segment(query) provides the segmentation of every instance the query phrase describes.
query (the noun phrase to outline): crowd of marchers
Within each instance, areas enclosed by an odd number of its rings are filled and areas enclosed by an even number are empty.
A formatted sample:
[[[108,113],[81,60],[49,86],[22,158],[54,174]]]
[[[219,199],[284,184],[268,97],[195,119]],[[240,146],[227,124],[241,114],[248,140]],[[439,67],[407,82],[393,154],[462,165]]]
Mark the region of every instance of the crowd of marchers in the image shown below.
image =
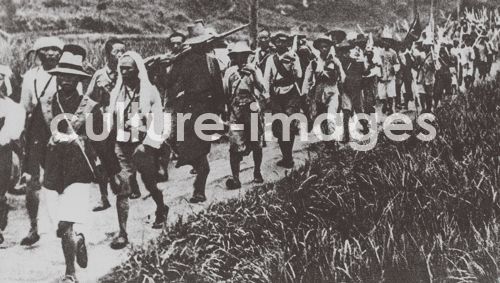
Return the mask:
[[[171,160],[176,159],[176,167],[192,166],[191,174],[195,174],[191,203],[206,202],[205,190],[210,168],[208,157],[212,142],[199,138],[194,131],[196,118],[209,113],[217,115],[226,123],[245,125],[240,129],[231,127],[226,133],[229,140],[229,159],[232,177],[227,180],[226,187],[232,190],[242,188],[239,176],[241,160],[251,153],[254,161],[253,182],[259,184],[265,181],[260,169],[265,145],[263,111],[290,116],[300,112],[306,116],[312,130],[315,118],[324,113],[338,114],[340,121],[329,121],[321,124],[321,131],[330,135],[338,122],[343,125],[341,142],[350,142],[350,119],[357,114],[374,114],[378,106],[385,115],[407,110],[410,106],[423,113],[435,111],[444,97],[467,93],[475,84],[489,76],[499,49],[500,18],[497,11],[465,11],[463,16],[438,25],[432,21],[423,29],[417,16],[412,24],[397,31],[385,25],[377,34],[361,32],[353,35],[341,30],[332,30],[311,40],[304,34],[272,33],[266,29],[260,30],[254,49],[245,41],[229,44],[200,20],[189,26],[187,34],[175,32],[168,38],[170,53],[146,58],[128,48],[125,42],[116,38],[109,38],[101,49],[107,63],[91,75],[84,66],[88,52],[81,46],[66,43],[57,37],[44,37],[37,39],[31,50],[36,55],[34,66],[23,75],[19,98],[15,99],[11,68],[0,65],[0,245],[4,240],[1,232],[7,227],[8,206],[6,194],[25,195],[27,212],[30,222],[29,231],[19,244],[29,246],[39,241],[38,225],[39,193],[45,189],[57,229],[56,234],[61,239],[66,266],[63,282],[76,282],[75,262],[84,269],[88,263],[85,236],[73,226],[85,222],[90,211],[98,212],[110,208],[108,188],[115,194],[119,231],[110,243],[112,249],[122,249],[128,245],[127,226],[130,200],[140,199],[138,173],[156,205],[156,216],[152,229],[164,229],[169,209],[157,184],[168,181],[168,167]],[[293,155],[294,137],[299,134],[298,120],[286,128],[279,120],[272,123],[272,131],[283,157],[276,165],[289,169],[294,167]],[[132,124],[132,117],[174,113],[170,133],[161,140],[148,139],[146,118]],[[124,127],[117,127],[116,117],[106,139],[99,141],[88,138],[86,124],[91,122],[94,132],[100,132],[104,113],[123,118]],[[176,139],[176,113],[189,113],[192,117],[183,123],[184,139]],[[92,209],[89,196],[95,183],[100,187],[100,202]],[[258,133],[250,133],[251,114],[259,115]],[[51,131],[50,124],[63,113],[74,115],[58,122],[57,131]],[[368,133],[373,125],[361,120],[361,133]],[[132,131],[139,132],[138,138],[130,139]]]

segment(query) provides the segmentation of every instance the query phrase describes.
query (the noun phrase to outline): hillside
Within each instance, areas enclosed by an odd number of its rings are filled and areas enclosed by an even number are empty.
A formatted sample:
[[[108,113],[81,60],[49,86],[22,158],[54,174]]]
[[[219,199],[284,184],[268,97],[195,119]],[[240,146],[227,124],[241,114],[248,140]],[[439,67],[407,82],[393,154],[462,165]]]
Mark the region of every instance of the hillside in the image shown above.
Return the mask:
[[[217,29],[224,29],[235,24],[247,21],[248,1],[238,0],[150,0],[144,1],[88,0],[2,0],[3,7],[0,11],[0,28],[13,32],[43,31],[65,33],[98,32],[127,33],[170,33],[172,27],[181,30],[193,19],[203,18]],[[260,24],[274,30],[286,30],[297,28],[312,32],[322,32],[332,27],[355,28],[358,23],[365,28],[374,27],[387,23],[394,23],[396,19],[407,18],[409,21],[412,17],[413,0],[366,0],[309,0],[309,8],[304,8],[301,0],[260,0]],[[441,0],[436,3],[438,10],[454,11],[456,1]],[[486,4],[491,5],[500,4],[499,0],[471,0],[464,1],[464,5]],[[428,17],[430,0],[419,0],[419,7],[424,18]]]

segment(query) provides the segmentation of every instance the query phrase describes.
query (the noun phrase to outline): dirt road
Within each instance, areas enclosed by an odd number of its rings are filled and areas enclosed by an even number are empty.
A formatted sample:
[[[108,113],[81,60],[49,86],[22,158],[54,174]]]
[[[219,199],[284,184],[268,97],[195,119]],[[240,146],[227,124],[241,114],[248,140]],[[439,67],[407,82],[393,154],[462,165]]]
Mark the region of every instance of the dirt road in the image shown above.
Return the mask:
[[[64,273],[65,267],[60,241],[55,235],[55,229],[50,222],[42,191],[39,217],[41,236],[41,240],[32,247],[23,247],[19,245],[20,239],[28,232],[29,224],[24,204],[24,197],[9,196],[9,204],[13,207],[9,215],[9,224],[4,234],[6,242],[0,247],[0,282],[57,282]],[[225,190],[225,181],[230,173],[230,167],[227,158],[228,144],[215,144],[212,150],[210,161],[211,168],[207,188],[207,195],[208,201],[203,204],[191,204],[187,201],[192,194],[192,184],[194,176],[189,173],[191,168],[187,167],[176,169],[172,167],[170,171],[170,181],[158,185],[163,192],[166,203],[170,206],[169,223],[173,223],[182,215],[186,216],[201,211],[214,203],[234,198],[242,197],[246,191],[252,188],[253,164],[251,157],[246,157],[241,165],[243,186],[242,190],[230,191]],[[117,251],[112,250],[109,246],[110,241],[117,231],[117,219],[113,196],[111,196],[113,207],[103,212],[92,213],[90,224],[86,227],[81,227],[86,234],[89,257],[89,266],[85,269],[77,269],[77,275],[80,282],[95,282],[104,275],[127,258],[128,249]],[[150,229],[151,223],[154,219],[154,203],[151,198],[141,199],[130,202],[130,214],[128,223],[129,239],[132,245],[142,245],[158,236],[161,231]],[[265,149],[262,169],[267,183],[282,179],[285,175],[285,169],[276,168],[275,164],[281,157],[276,143],[269,143]],[[302,142],[295,145],[294,154],[297,167],[303,165],[308,157],[306,147],[308,143]],[[96,204],[99,197],[98,188],[94,189],[92,196],[92,203]],[[146,191],[140,181],[142,195],[146,197]]]
[[[9,215],[9,224],[4,234],[5,243],[0,246],[0,282],[58,282],[64,273],[65,267],[60,241],[55,235],[55,226],[50,222],[42,189],[39,221],[41,240],[32,247],[23,247],[19,245],[20,240],[28,231],[29,223],[24,204],[24,197],[9,196],[9,203],[12,208]],[[148,243],[159,235],[161,231],[151,229],[151,223],[154,219],[155,204],[151,198],[141,199],[131,201],[128,225],[129,240],[131,244],[128,248],[118,251],[113,250],[108,246],[118,229],[114,198],[111,194],[112,207],[104,212],[91,213],[91,218],[87,227],[81,227],[86,236],[89,256],[89,266],[85,269],[77,269],[77,276],[80,282],[95,282],[129,257],[126,256],[130,248]],[[189,215],[197,213],[216,203],[230,199],[243,197],[245,192],[252,189],[253,163],[251,156],[244,158],[241,167],[241,179],[243,186],[242,190],[228,191],[225,187],[225,182],[231,173],[228,158],[229,144],[214,144],[209,158],[211,169],[208,179],[207,190],[207,201],[202,204],[190,204],[188,200],[192,193],[192,184],[194,176],[189,173],[191,168],[187,166],[177,169],[171,164],[169,181],[158,185],[163,192],[165,201],[170,208],[168,219],[169,224],[175,223],[182,215],[184,219]],[[275,165],[281,157],[277,142],[268,142],[268,146],[264,149],[262,171],[266,182],[274,182],[283,178],[288,171]],[[294,148],[295,168],[302,166],[308,159],[313,158],[315,153],[307,149],[310,144],[317,141],[314,135],[310,133],[308,141],[297,141]],[[96,204],[100,196],[97,186],[92,194],[92,207]],[[381,115],[380,108],[377,112],[382,116],[379,125],[379,132],[385,116]],[[413,120],[415,117],[415,111],[406,112]],[[143,197],[147,194],[142,184],[139,180]]]

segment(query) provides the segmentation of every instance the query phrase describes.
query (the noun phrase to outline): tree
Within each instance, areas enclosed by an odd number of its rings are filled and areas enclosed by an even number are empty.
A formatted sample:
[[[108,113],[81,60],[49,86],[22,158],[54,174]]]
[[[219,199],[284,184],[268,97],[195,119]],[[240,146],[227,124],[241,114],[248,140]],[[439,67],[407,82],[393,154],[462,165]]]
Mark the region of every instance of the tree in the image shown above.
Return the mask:
[[[251,42],[251,46],[256,47],[257,42],[258,26],[258,18],[259,0],[249,0],[249,13],[250,23],[249,30]]]
[[[12,31],[15,28],[14,23],[14,18],[16,14],[17,10],[17,9],[13,1],[14,0],[2,0],[4,8],[5,6],[6,20],[5,24],[7,32],[8,31]]]

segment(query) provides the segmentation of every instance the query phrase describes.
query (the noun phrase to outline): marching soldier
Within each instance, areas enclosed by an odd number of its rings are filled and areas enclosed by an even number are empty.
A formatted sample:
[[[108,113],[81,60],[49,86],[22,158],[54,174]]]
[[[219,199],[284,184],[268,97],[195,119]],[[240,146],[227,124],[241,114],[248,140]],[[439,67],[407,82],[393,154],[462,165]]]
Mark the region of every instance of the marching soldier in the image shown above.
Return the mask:
[[[90,192],[93,187],[92,183],[99,182],[103,176],[99,164],[110,159],[104,155],[110,155],[103,142],[95,142],[89,136],[86,123],[93,123],[90,127],[94,133],[102,133],[102,117],[99,104],[88,97],[82,95],[77,89],[80,82],[91,77],[83,71],[83,60],[85,60],[86,52],[81,46],[73,45],[66,45],[56,68],[49,71],[50,74],[56,77],[56,93],[52,95],[47,95],[40,98],[40,107],[46,127],[51,127],[51,134],[46,150],[43,186],[49,190],[47,205],[55,212],[55,217],[58,222],[57,235],[61,240],[66,266],[65,276],[62,282],[77,282],[75,274],[75,260],[81,268],[86,268],[88,261],[84,235],[75,231],[74,224],[83,224],[87,223],[90,201]],[[71,119],[63,114],[73,114],[76,119]],[[56,128],[52,128],[52,122],[56,122]],[[87,119],[90,112],[93,119]]]
[[[167,83],[169,91],[167,100],[172,100],[174,106],[172,134],[169,139],[173,150],[177,153],[178,157],[177,167],[191,164],[197,174],[193,185],[194,189],[193,196],[189,201],[194,204],[206,201],[205,189],[207,179],[210,169],[207,156],[210,151],[211,143],[198,137],[194,128],[195,122],[199,116],[209,113],[220,115],[224,112],[225,102],[220,68],[216,58],[209,54],[212,48],[209,44],[205,44],[212,36],[202,30],[198,35],[188,39],[185,44],[191,46],[191,51],[174,63],[170,75],[170,79]],[[177,132],[175,117],[179,113],[188,113],[192,115],[184,124],[184,141],[179,141],[176,137]]]
[[[164,203],[163,194],[158,188],[158,167],[157,156],[163,140],[158,140],[150,136],[146,115],[152,116],[153,127],[155,134],[164,134],[158,131],[158,127],[164,123],[158,123],[158,119],[163,119],[163,113],[160,95],[156,87],[151,84],[142,58],[136,52],[128,51],[120,58],[118,66],[119,72],[116,87],[111,91],[110,108],[109,112],[115,115],[116,144],[115,151],[119,161],[121,170],[117,177],[120,185],[117,194],[117,208],[120,233],[112,241],[111,248],[116,249],[124,248],[128,243],[128,238],[126,230],[129,208],[129,203],[128,199],[131,192],[131,183],[135,177],[136,172],[140,173],[146,189],[149,191],[156,205],[156,217],[152,227],[156,229],[161,229],[166,221],[169,208]]]
[[[254,169],[254,183],[264,183],[261,172],[263,131],[264,127],[259,116],[258,129],[252,129],[251,113],[257,112],[260,116],[259,102],[260,98],[255,95],[258,93],[265,93],[263,85],[263,76],[261,71],[253,64],[248,64],[248,58],[252,51],[246,43],[239,42],[230,50],[229,54],[233,66],[227,70],[223,80],[225,93],[228,99],[229,119],[230,125],[242,125],[244,129],[233,129],[230,127],[229,137],[230,143],[230,162],[232,174],[232,178],[226,182],[228,189],[237,189],[241,188],[241,183],[239,178],[240,168],[240,163],[243,157],[252,152],[255,166]],[[257,136],[257,140],[252,140],[251,131],[258,130]]]
[[[396,75],[400,68],[398,57],[396,51],[391,47],[391,42],[393,42],[392,35],[387,34],[382,37],[382,46],[380,58],[381,58],[381,77],[379,81],[379,85],[378,94],[383,104],[382,113],[389,115],[393,114],[394,110],[395,102],[399,105],[400,101],[394,101],[397,96],[396,89]]]
[[[427,38],[423,43],[424,51],[426,55],[421,66],[420,75],[421,76],[420,81],[423,85],[424,92],[421,96],[422,108],[422,113],[430,113],[432,110],[432,103],[434,96],[434,92],[436,68],[435,57],[433,53],[432,47],[433,43],[433,39]]]
[[[366,71],[364,49],[368,39],[361,34],[359,34],[356,39],[352,41],[352,45],[348,53],[344,57],[343,65],[345,68],[346,78],[343,87],[342,102],[341,106],[343,114],[344,135],[342,141],[345,143],[349,142],[350,138],[349,131],[349,120],[353,113],[363,113],[362,102],[362,86],[363,76]]]
[[[302,90],[302,95],[307,98],[309,109],[309,120],[314,121],[320,114],[325,113],[335,114],[338,112],[340,97],[340,93],[337,84],[345,79],[345,75],[341,63],[334,55],[332,48],[334,43],[327,35],[318,37],[313,43],[313,47],[319,51],[319,57],[313,60],[309,63],[305,72]],[[329,135],[333,133],[333,127],[329,124],[328,128],[323,127],[324,132]]]
[[[169,56],[175,56],[182,52],[186,38],[184,34],[178,32],[174,32],[173,34],[169,36],[169,47],[170,51]],[[168,180],[168,168],[170,161],[170,156],[173,154],[171,149],[167,142],[164,142],[160,149],[162,153],[159,157],[159,163],[163,173],[161,177],[166,181]],[[163,94],[165,112],[172,113],[173,109],[172,101],[167,99]],[[165,70],[166,74],[162,77],[166,78],[163,83],[170,81],[170,73],[172,69],[171,66]],[[169,89],[166,89],[164,93],[168,93]]]
[[[261,72],[264,72],[266,63],[269,56],[272,55],[272,50],[270,44],[271,33],[266,29],[262,29],[258,34],[257,39],[257,44],[258,46],[255,51],[255,57],[254,59],[258,67],[260,68]]]
[[[25,115],[25,110],[21,105],[16,103],[9,98],[10,91],[8,86],[11,72],[9,67],[0,65],[0,245],[5,241],[2,234],[7,225],[8,215],[8,206],[6,197],[6,193],[12,183],[11,177],[13,161],[11,142],[19,139],[21,134],[24,129]]]
[[[40,102],[41,98],[53,96],[57,90],[56,77],[47,72],[54,68],[58,62],[64,45],[62,41],[55,37],[42,37],[36,41],[32,50],[39,59],[41,64],[27,71],[23,79],[20,102],[24,107],[27,113],[26,142],[26,148],[25,159],[23,163],[23,176],[20,181],[26,187],[26,206],[30,220],[31,228],[27,236],[21,240],[21,245],[32,245],[39,240],[37,220],[38,217],[40,181],[40,167],[44,167],[44,161],[46,146],[50,136],[50,132],[43,118]]]
[[[291,43],[291,38],[287,35],[283,33],[278,33],[273,38],[273,42],[276,47],[276,53],[267,59],[264,77],[265,88],[270,94],[272,114],[282,113],[290,116],[300,112],[301,102],[300,91],[298,86],[298,82],[302,76],[302,71],[297,54],[289,50]],[[276,165],[286,168],[293,168],[294,164],[292,154],[295,137],[299,132],[298,120],[294,120],[290,126],[289,140],[284,140],[283,126],[280,121],[274,121],[272,127],[274,136],[278,139],[278,143],[283,157]]]
[[[105,44],[104,50],[106,61],[106,66],[96,71],[88,87],[87,94],[90,97],[95,101],[99,102],[103,112],[106,112],[110,102],[110,93],[115,86],[118,74],[117,69],[118,59],[122,56],[125,51],[125,45],[123,41],[115,38],[110,38]],[[108,197],[107,185],[109,183],[113,191],[117,191],[114,178],[111,178],[105,182],[99,184],[101,196],[101,202],[92,211],[101,211],[105,210],[111,206]],[[115,138],[114,134],[110,134],[106,139],[109,151],[113,152],[115,145]],[[138,193],[139,189],[136,179],[134,177],[132,185],[134,191]],[[109,172],[111,168],[106,168],[109,176],[113,176],[119,172]]]
[[[476,55],[475,54],[473,45],[474,43],[474,38],[469,34],[464,34],[463,39],[465,46],[461,50],[460,57],[461,77],[463,81],[463,84],[466,90],[469,90],[473,86],[474,80],[474,73],[475,65],[474,63]]]

